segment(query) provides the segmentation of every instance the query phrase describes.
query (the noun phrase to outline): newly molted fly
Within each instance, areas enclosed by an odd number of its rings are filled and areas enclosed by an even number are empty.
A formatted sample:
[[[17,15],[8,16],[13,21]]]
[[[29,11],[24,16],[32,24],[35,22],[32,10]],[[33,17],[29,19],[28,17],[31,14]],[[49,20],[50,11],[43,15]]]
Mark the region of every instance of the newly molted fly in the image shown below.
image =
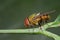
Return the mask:
[[[32,27],[36,26],[40,26],[41,28],[42,24],[43,24],[48,22],[50,18],[49,12],[50,13],[56,12],[55,11],[54,9],[53,11],[41,13],[35,13],[25,18],[24,23],[25,27],[31,27],[32,25]]]

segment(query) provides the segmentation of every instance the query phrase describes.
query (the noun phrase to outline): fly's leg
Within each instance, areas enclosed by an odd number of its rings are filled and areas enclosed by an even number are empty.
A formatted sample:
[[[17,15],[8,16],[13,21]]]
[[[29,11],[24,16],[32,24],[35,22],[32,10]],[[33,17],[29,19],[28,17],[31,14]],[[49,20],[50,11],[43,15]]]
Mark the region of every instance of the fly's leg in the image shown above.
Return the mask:
[[[42,20],[40,20],[38,21],[39,29],[43,30],[41,29],[43,29],[42,26]]]

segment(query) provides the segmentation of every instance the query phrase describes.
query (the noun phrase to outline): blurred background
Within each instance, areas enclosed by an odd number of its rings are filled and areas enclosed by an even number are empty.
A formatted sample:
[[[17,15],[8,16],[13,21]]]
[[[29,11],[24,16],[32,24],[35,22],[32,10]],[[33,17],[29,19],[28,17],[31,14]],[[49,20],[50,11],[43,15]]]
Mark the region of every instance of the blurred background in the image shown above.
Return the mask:
[[[18,29],[25,28],[24,25],[24,21],[25,17],[26,17],[34,13],[42,12],[53,11],[51,10],[56,10],[56,12],[49,15],[51,15],[51,21],[54,21],[56,18],[60,13],[60,0],[0,0],[0,29]],[[51,38],[49,38],[41,34],[0,34],[0,40],[54,40]],[[59,35],[60,35],[60,30],[59,32],[60,28],[49,28],[51,29],[47,29],[47,30]]]

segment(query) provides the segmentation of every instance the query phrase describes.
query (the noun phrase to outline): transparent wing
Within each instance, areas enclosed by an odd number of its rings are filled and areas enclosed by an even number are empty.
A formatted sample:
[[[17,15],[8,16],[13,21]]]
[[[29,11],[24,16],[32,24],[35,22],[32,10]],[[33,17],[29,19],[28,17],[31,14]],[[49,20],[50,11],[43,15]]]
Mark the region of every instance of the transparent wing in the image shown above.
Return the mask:
[[[43,13],[42,11],[42,14],[50,14],[55,12],[57,10],[52,10],[54,11],[45,12]]]

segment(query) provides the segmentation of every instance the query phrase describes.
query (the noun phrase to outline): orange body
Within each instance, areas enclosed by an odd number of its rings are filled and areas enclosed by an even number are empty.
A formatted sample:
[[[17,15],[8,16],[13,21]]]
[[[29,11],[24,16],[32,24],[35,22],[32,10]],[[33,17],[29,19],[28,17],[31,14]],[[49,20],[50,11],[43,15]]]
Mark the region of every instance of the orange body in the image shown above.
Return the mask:
[[[28,27],[38,25],[41,25],[42,22],[47,21],[51,18],[50,17],[47,13],[47,15],[45,14],[36,16],[36,14],[34,14],[32,15],[27,18],[25,18],[24,23],[25,26]],[[39,24],[39,23],[40,23],[41,24]]]
[[[50,16],[47,14],[48,15],[44,14],[40,17],[43,18],[41,19],[45,21],[50,19]]]

